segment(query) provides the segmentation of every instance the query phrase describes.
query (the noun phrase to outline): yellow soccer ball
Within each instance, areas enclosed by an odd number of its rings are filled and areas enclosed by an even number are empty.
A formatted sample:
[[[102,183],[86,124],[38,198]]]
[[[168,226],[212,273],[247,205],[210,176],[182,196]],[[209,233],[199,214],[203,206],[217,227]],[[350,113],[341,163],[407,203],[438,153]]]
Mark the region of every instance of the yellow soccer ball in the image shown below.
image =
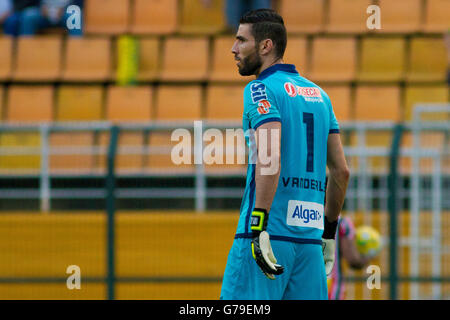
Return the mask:
[[[378,231],[372,227],[365,225],[356,228],[356,233],[355,237],[356,239],[356,245],[359,252],[363,255],[374,257],[378,254],[381,249],[381,240],[380,235]]]

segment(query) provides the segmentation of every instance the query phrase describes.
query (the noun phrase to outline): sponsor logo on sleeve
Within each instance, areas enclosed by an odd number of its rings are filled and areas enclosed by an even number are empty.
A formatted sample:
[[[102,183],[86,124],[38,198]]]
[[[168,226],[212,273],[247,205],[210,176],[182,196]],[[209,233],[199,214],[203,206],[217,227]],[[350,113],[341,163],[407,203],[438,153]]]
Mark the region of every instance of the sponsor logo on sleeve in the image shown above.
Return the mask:
[[[270,102],[267,100],[260,100],[258,104],[258,106],[257,110],[259,114],[265,114],[269,113],[269,110],[271,106]]]
[[[269,99],[267,97],[265,85],[262,83],[257,82],[252,84],[251,84],[250,88],[252,100],[254,104],[255,103],[261,100],[265,100]]]
[[[287,212],[286,223],[291,226],[297,226],[302,227],[315,228],[323,230],[323,224],[324,206],[321,204],[313,202],[290,200],[288,203],[288,208]]]

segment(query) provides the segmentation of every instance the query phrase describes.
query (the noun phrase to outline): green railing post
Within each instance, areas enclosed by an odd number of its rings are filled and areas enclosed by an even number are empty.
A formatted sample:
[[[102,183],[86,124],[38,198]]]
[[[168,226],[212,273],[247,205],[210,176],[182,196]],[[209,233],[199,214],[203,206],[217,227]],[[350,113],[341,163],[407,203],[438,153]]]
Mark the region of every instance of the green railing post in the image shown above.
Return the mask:
[[[401,138],[404,130],[403,124],[400,123],[395,125],[391,148],[390,157],[390,170],[388,180],[388,205],[390,224],[390,242],[389,246],[390,274],[389,278],[390,280],[390,300],[397,300],[398,274],[397,263],[398,215],[398,179],[399,181],[398,172],[398,162]]]
[[[107,228],[107,275],[106,279],[107,291],[107,300],[115,300],[115,161],[117,149],[117,145],[119,132],[119,128],[116,126],[112,126],[110,132],[110,141],[108,150],[107,161],[106,191]]]

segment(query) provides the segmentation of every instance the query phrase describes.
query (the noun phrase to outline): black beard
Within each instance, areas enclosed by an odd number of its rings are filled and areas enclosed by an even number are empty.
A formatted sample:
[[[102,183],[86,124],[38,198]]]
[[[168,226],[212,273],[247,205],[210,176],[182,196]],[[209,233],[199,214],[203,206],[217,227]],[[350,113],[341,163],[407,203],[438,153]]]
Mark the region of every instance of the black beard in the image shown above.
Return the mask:
[[[262,62],[260,56],[256,53],[258,52],[253,52],[255,53],[244,58],[242,62],[242,68],[239,68],[239,71],[240,75],[244,76],[248,76],[255,75],[262,65]]]

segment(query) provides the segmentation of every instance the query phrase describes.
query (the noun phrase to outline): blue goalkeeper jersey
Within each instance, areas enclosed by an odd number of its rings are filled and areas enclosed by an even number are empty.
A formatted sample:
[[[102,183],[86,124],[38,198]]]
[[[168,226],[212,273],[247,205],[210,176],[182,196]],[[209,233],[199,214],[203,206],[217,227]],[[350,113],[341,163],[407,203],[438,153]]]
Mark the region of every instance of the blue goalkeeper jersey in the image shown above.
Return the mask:
[[[244,94],[243,128],[250,151],[245,190],[240,209],[240,217],[235,238],[251,238],[250,221],[255,202],[255,159],[252,153],[255,149],[251,133],[264,123],[275,121],[281,122],[281,170],[277,190],[270,210],[267,230],[272,240],[283,240],[304,243],[314,243],[321,244],[323,229],[327,150],[328,134],[339,132],[339,126],[329,98],[323,90],[312,82],[300,76],[293,64],[276,64],[263,71],[256,80],[252,81],[245,87]]]

